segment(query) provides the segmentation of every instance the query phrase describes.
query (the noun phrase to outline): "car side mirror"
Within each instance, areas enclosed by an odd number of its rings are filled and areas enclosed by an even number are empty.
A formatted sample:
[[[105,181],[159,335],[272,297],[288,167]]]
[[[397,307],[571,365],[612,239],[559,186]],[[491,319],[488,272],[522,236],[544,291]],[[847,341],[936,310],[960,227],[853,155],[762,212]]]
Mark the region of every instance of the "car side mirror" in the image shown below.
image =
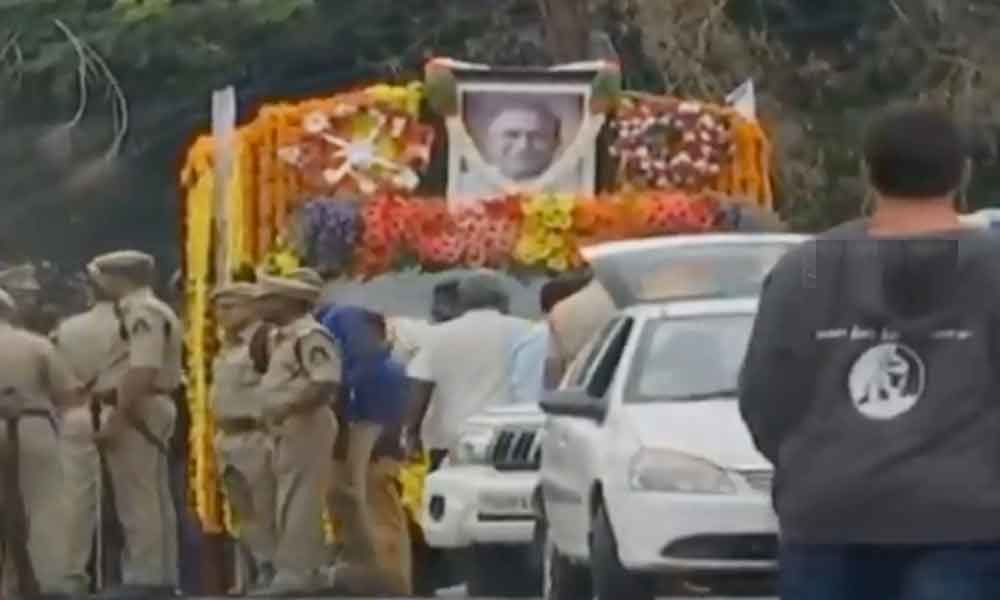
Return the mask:
[[[548,395],[540,404],[541,410],[548,415],[584,418],[599,421],[603,420],[606,414],[605,407],[594,400],[585,390],[577,389],[570,390],[557,390]]]

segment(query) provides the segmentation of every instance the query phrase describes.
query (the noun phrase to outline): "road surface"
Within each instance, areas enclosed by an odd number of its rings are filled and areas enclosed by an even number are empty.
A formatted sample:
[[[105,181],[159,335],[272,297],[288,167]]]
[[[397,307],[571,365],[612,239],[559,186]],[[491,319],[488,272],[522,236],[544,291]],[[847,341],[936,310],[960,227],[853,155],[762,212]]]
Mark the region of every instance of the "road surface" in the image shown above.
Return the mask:
[[[662,600],[778,600],[777,596],[741,596],[737,597],[729,596],[701,595],[699,596],[691,596],[687,597],[677,596],[671,596]],[[465,589],[460,587],[447,590],[443,590],[438,593],[438,598],[465,599],[471,600],[465,593]],[[479,598],[474,600],[495,600],[493,599]]]

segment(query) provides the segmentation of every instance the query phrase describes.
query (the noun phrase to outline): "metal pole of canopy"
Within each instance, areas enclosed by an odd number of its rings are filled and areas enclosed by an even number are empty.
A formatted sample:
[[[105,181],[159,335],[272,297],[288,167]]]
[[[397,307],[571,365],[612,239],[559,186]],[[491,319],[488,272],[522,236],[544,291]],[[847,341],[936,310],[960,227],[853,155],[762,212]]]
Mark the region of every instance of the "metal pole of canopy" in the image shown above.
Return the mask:
[[[214,144],[214,204],[212,208],[213,240],[213,264],[214,284],[221,285],[229,282],[232,276],[229,266],[230,233],[229,220],[230,199],[229,194],[234,169],[236,116],[236,96],[234,87],[230,86],[212,93],[212,129]],[[202,562],[204,566],[201,577],[205,592],[217,594],[226,592],[227,583],[224,535],[202,535]]]
[[[236,97],[234,88],[230,86],[212,93],[212,126],[214,143],[215,179],[213,221],[215,231],[214,256],[215,280],[217,284],[227,283],[231,275],[228,267],[229,233],[229,221],[228,217],[230,184],[233,175],[236,114]]]

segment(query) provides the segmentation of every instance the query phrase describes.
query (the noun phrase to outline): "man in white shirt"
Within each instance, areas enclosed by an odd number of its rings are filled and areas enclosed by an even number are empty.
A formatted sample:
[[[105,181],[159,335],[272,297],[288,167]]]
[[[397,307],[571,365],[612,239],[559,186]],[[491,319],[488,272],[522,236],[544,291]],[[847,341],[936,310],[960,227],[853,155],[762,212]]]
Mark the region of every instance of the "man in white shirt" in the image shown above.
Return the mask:
[[[510,403],[513,398],[510,374],[513,344],[531,328],[531,322],[502,314],[509,301],[494,275],[476,274],[460,282],[458,293],[464,314],[453,320],[437,325],[408,366],[408,375],[414,382],[412,407],[407,434],[411,449],[424,448],[430,452],[432,469],[437,467],[457,440],[461,427],[468,418],[489,407]]]

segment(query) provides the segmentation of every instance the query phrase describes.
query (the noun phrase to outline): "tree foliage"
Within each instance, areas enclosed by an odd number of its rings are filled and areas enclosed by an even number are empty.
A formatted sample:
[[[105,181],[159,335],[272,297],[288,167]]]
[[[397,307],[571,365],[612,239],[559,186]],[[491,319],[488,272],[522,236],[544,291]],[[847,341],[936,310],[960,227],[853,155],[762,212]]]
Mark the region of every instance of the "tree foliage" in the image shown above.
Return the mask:
[[[589,28],[608,32],[621,58],[628,87],[718,100],[747,76],[756,80],[762,117],[776,142],[779,190],[786,215],[800,227],[819,228],[859,214],[866,194],[859,174],[858,133],[871,113],[896,100],[928,98],[949,104],[979,135],[981,158],[969,199],[973,205],[986,204],[996,174],[992,165],[1000,70],[990,61],[1000,50],[1000,39],[990,33],[1000,24],[1000,6],[984,0],[739,0],[496,0],[484,3],[459,0],[0,0],[0,236],[25,251],[63,260],[84,260],[87,255],[118,245],[133,245],[153,250],[169,260],[176,252],[176,174],[181,153],[194,134],[209,127],[210,91],[230,83],[237,87],[242,120],[248,118],[263,101],[336,91],[371,81],[416,78],[425,59],[434,54],[502,64],[535,64],[567,59],[584,45]]]

